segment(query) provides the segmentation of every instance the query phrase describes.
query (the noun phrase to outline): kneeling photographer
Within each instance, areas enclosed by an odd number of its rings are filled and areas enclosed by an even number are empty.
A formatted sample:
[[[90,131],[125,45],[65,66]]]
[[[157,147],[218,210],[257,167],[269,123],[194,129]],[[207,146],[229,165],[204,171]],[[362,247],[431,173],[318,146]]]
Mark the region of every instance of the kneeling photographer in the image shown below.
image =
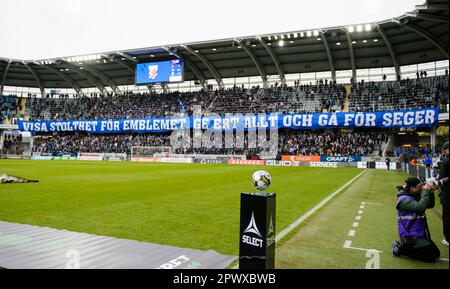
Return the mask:
[[[426,210],[434,207],[435,203],[434,191],[435,187],[430,183],[424,184],[417,178],[413,177],[406,180],[404,186],[397,196],[396,208],[398,213],[398,230],[400,241],[395,241],[393,247],[393,254],[396,256],[408,256],[422,261],[433,262],[440,257],[440,251],[431,239],[425,212]]]

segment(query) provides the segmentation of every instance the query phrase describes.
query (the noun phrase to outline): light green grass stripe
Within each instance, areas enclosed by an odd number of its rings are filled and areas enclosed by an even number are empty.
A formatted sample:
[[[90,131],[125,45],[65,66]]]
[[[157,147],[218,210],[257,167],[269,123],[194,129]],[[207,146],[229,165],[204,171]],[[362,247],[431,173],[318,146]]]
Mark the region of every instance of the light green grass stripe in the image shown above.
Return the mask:
[[[329,201],[340,192],[356,180],[361,176],[368,170],[366,168],[365,170],[352,179],[337,190],[331,194],[314,207],[295,221],[287,227],[276,236],[275,241],[276,242],[283,238],[299,225]]]
[[[367,169],[365,169],[365,170],[349,181],[337,190],[324,199],[318,204],[291,224],[283,230],[276,236],[275,241],[276,242],[283,238],[304,221],[310,216],[313,214],[324,205],[340,192],[355,181],[367,171]],[[238,269],[239,267],[239,263],[236,264],[236,265],[231,268],[233,269]]]

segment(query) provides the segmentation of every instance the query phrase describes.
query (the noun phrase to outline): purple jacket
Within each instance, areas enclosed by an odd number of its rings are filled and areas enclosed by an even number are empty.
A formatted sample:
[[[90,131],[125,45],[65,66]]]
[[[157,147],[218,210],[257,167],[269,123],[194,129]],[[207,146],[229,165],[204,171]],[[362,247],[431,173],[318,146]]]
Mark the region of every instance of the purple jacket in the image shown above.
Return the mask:
[[[426,223],[425,212],[421,214],[416,212],[412,212],[402,211],[397,208],[398,214],[398,231],[400,238],[405,237],[427,238]],[[398,208],[399,203],[404,200],[413,199],[411,196],[402,195],[397,199],[397,203],[396,207]]]

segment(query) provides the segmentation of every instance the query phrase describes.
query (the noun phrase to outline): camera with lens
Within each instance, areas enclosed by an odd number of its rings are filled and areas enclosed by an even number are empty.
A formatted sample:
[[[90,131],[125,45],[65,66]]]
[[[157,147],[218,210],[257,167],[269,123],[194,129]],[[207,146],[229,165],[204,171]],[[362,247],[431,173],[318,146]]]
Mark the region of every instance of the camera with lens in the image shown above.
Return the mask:
[[[420,178],[421,182],[425,184],[425,183],[429,183],[433,185],[433,187],[440,187],[442,186],[448,182],[448,177],[446,178],[438,179],[435,177],[431,177],[433,178]]]

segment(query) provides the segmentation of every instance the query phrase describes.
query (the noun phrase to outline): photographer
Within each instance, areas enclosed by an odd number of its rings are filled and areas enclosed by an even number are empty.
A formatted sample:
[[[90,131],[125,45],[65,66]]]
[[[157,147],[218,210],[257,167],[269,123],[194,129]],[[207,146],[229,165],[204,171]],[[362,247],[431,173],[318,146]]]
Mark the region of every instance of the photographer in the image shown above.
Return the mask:
[[[443,231],[445,239],[440,242],[448,247],[449,244],[449,237],[448,233],[449,227],[449,191],[448,182],[444,182],[440,189],[440,202],[442,206]],[[449,158],[448,160],[449,152],[449,145],[448,141],[443,144],[442,150],[444,155],[439,167],[439,179],[448,178],[449,174]]]
[[[435,200],[433,191],[434,189],[433,185],[428,183],[423,185],[418,178],[413,177],[406,180],[403,189],[397,196],[397,202],[396,207],[398,214],[398,231],[401,242],[395,241],[393,247],[393,254],[398,257],[402,255],[409,256],[418,260],[429,262],[434,262],[440,255],[440,251],[431,239],[425,213],[426,209],[434,208]]]

